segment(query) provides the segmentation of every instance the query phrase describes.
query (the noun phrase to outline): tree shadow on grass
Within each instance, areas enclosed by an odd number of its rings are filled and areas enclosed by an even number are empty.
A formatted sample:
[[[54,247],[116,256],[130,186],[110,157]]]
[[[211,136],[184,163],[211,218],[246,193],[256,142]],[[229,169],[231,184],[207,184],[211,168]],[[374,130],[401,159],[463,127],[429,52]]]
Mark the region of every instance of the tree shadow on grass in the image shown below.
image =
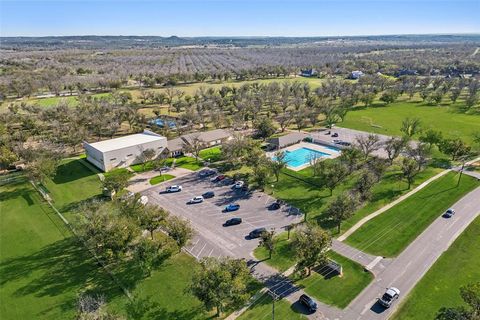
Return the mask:
[[[57,171],[55,177],[51,180],[56,184],[60,184],[67,183],[73,181],[90,176],[97,174],[91,170],[81,163],[82,159],[76,159],[78,160],[73,160],[65,162],[58,166]]]
[[[1,284],[3,286],[11,282],[20,281],[25,284],[17,289],[13,295],[18,297],[32,295],[36,297],[53,297],[61,295],[66,296],[58,306],[62,311],[68,311],[75,308],[76,300],[76,294],[88,287],[92,290],[104,294],[108,300],[123,294],[119,287],[95,262],[88,254],[83,247],[72,238],[68,238],[56,242],[43,248],[34,254],[8,259],[0,264]]]

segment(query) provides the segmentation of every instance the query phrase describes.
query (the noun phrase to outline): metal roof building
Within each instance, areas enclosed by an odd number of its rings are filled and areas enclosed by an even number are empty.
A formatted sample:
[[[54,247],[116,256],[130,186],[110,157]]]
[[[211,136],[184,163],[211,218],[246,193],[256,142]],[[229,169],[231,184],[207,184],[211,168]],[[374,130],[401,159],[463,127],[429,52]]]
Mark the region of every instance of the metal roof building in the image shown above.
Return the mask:
[[[141,155],[144,150],[150,149],[154,150],[157,156],[163,152],[167,146],[167,138],[150,131],[146,130],[142,133],[134,134],[126,136],[93,143],[84,142],[84,147],[87,156],[87,160],[100,169],[105,172],[107,172],[114,168],[121,167],[126,167],[143,161]]]

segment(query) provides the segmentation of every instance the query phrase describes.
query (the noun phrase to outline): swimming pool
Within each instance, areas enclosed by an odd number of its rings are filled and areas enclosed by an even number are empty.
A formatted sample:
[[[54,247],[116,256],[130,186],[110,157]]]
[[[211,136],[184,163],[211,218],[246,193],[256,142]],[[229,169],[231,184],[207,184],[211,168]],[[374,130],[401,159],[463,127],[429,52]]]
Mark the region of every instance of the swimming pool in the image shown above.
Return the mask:
[[[330,154],[318,151],[304,147],[291,151],[285,151],[285,160],[288,166],[296,168],[304,165],[309,163],[311,158],[314,156],[321,157],[329,156]]]

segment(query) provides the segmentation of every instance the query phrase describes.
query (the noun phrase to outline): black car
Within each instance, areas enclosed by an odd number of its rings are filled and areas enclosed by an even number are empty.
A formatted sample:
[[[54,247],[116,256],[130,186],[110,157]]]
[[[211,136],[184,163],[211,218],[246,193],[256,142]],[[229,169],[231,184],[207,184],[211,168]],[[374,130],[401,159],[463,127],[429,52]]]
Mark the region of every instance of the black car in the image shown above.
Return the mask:
[[[317,304],[313,299],[308,296],[304,294],[302,294],[299,299],[300,303],[304,305],[310,312],[315,312],[317,309]]]
[[[213,191],[210,191],[206,192],[203,194],[202,195],[203,199],[204,197],[205,199],[214,197],[215,195]]]
[[[242,223],[242,219],[240,218],[234,218],[227,220],[224,224],[224,226],[228,226],[237,225]]]
[[[258,238],[262,235],[262,233],[266,232],[266,229],[264,228],[259,228],[252,230],[249,234],[249,236],[251,239]]]
[[[339,136],[338,133],[334,133],[330,136],[334,137],[338,137]]]
[[[279,200],[276,200],[276,201],[269,205],[268,208],[270,210],[276,210],[280,209],[281,205],[282,207],[283,201]]]

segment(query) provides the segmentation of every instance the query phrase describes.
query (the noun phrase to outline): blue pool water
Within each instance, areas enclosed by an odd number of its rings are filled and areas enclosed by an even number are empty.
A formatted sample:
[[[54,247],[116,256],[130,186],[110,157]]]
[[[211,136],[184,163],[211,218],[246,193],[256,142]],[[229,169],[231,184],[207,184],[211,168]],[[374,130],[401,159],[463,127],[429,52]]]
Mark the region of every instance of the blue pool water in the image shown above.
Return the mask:
[[[292,151],[285,151],[285,160],[288,166],[293,167],[299,167],[309,163],[310,160],[313,155],[317,155],[318,157],[322,157],[329,156],[330,154],[303,147]]]

